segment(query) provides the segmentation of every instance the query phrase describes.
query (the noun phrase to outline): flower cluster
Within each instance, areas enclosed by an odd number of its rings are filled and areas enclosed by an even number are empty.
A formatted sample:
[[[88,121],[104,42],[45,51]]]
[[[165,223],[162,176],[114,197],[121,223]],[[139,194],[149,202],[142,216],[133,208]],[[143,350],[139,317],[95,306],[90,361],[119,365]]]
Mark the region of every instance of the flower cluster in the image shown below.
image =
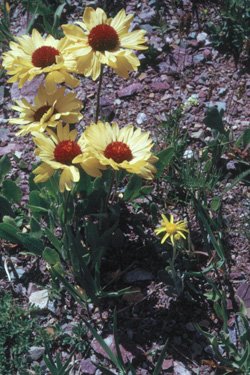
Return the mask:
[[[49,35],[44,39],[35,28],[30,36],[24,35],[16,38],[16,42],[10,42],[10,51],[3,54],[3,65],[11,77],[8,82],[18,82],[18,87],[22,88],[27,81],[31,81],[38,76],[44,76],[44,85],[41,84],[34,99],[34,103],[30,103],[24,98],[18,99],[12,109],[19,112],[19,117],[9,119],[9,123],[20,125],[17,135],[25,135],[30,132],[33,136],[33,140],[37,147],[35,154],[43,161],[33,172],[37,176],[33,179],[37,183],[43,182],[50,178],[56,170],[61,170],[59,185],[60,191],[71,190],[73,182],[78,182],[80,178],[80,168],[93,177],[102,177],[102,170],[109,168],[115,170],[124,169],[129,173],[134,173],[146,179],[152,179],[156,170],[154,163],[159,159],[152,154],[151,149],[153,145],[148,132],[142,133],[140,128],[134,129],[133,125],[125,126],[121,130],[116,122],[111,125],[106,122],[97,121],[88,126],[78,139],[76,130],[70,130],[70,124],[76,123],[81,120],[83,116],[80,112],[84,107],[73,91],[67,92],[65,86],[58,88],[58,84],[65,84],[72,87],[77,87],[79,82],[73,74],[81,74],[91,76],[94,81],[101,75],[103,65],[111,67],[120,77],[128,78],[128,71],[136,71],[140,63],[133,51],[147,49],[145,45],[144,30],[129,31],[133,15],[126,15],[125,10],[121,10],[114,18],[108,18],[103,9],[87,7],[83,15],[83,22],[79,22],[62,26],[65,36],[60,41]]]

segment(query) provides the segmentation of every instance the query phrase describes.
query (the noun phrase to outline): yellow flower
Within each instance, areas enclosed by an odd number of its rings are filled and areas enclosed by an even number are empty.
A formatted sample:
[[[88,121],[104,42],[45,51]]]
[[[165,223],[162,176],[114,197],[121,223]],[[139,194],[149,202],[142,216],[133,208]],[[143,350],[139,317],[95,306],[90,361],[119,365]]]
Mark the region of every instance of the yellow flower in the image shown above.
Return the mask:
[[[32,172],[38,175],[34,179],[35,183],[43,182],[49,179],[54,173],[58,169],[62,170],[59,182],[59,188],[61,192],[72,189],[72,182],[79,182],[80,176],[78,166],[73,165],[74,159],[77,155],[81,155],[82,157],[80,165],[86,173],[94,177],[99,177],[102,175],[99,169],[103,169],[96,158],[87,151],[85,151],[85,143],[84,138],[82,135],[77,142],[75,141],[77,134],[76,130],[69,131],[69,124],[67,124],[63,127],[60,121],[57,127],[57,135],[48,128],[47,131],[50,137],[42,133],[35,132],[33,140],[38,147],[34,153],[44,162]]]
[[[15,100],[18,105],[11,108],[21,113],[20,114],[19,118],[8,119],[11,124],[27,124],[24,126],[20,126],[20,130],[15,135],[24,135],[30,132],[38,131],[42,132],[48,127],[55,127],[60,119],[66,123],[75,123],[83,118],[79,111],[83,108],[83,106],[80,100],[76,98],[76,94],[72,92],[65,95],[65,87],[61,87],[53,94],[49,95],[43,85],[39,85],[38,94],[34,99],[34,105],[31,105],[24,97],[20,100]]]
[[[46,89],[49,94],[56,92],[56,83],[60,83],[64,82],[70,86],[77,87],[80,82],[67,72],[74,70],[74,63],[66,56],[66,49],[70,42],[66,37],[59,40],[54,39],[51,35],[48,35],[45,40],[43,38],[36,29],[33,29],[31,36],[25,35],[15,38],[18,42],[10,42],[10,46],[11,50],[3,54],[3,67],[7,70],[7,74],[14,76],[7,81],[11,83],[19,81],[18,87],[21,88],[26,81],[31,81],[34,77],[43,73],[46,75],[45,82]]]
[[[146,179],[153,179],[153,173],[156,173],[156,168],[151,164],[156,162],[158,158],[152,155],[151,149],[153,145],[152,139],[149,139],[149,133],[142,133],[140,128],[134,130],[133,124],[120,129],[115,121],[112,125],[98,121],[97,125],[93,123],[85,130],[84,134],[86,141],[86,146],[98,159],[103,166],[109,166],[118,171],[121,168],[126,169],[128,172],[137,174]],[[82,155],[78,155],[74,161],[79,162],[81,161]]]
[[[105,12],[98,7],[95,11],[92,7],[87,7],[84,12],[83,17],[83,22],[77,22],[78,26],[70,24],[62,26],[66,36],[74,43],[68,50],[77,61],[77,69],[79,73],[87,76],[91,76],[94,81],[100,74],[101,68],[101,64],[105,64],[113,68],[118,75],[124,78],[128,78],[128,71],[137,71],[140,62],[133,52],[132,49],[143,50],[148,48],[142,45],[147,40],[144,38],[145,30],[137,30],[129,33],[130,24],[133,19],[133,14],[126,15],[125,10],[121,10],[114,18],[108,18]]]
[[[183,220],[179,221],[175,224],[174,221],[173,215],[170,215],[170,221],[168,220],[164,214],[163,214],[161,215],[163,220],[161,223],[161,227],[155,229],[156,234],[158,235],[159,233],[166,232],[161,241],[161,244],[165,242],[168,237],[170,237],[170,239],[173,245],[174,245],[174,240],[176,240],[180,239],[180,236],[184,238],[185,239],[186,238],[182,232],[189,232],[187,231],[189,230],[185,229],[187,223],[188,222],[184,223]]]

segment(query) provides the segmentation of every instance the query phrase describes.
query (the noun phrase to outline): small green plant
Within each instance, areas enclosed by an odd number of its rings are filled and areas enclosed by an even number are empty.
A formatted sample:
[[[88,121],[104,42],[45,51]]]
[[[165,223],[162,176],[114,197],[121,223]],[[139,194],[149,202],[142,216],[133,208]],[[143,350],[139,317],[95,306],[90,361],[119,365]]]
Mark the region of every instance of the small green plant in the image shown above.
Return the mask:
[[[48,346],[46,344],[46,350],[48,357],[44,355],[44,360],[51,373],[51,375],[69,375],[71,368],[72,370],[73,365],[70,365],[71,360],[74,354],[74,351],[70,354],[67,360],[63,366],[63,363],[61,361],[58,353],[56,353],[56,362],[54,362],[49,350]]]
[[[27,370],[29,367],[27,357],[31,346],[43,346],[43,338],[46,334],[37,322],[37,318],[32,318],[30,315],[32,311],[32,308],[24,309],[18,305],[11,294],[7,293],[0,296],[0,313],[1,317],[0,324],[0,373],[3,375],[12,375],[18,371],[22,375],[27,375],[31,374]]]
[[[217,315],[223,323],[223,329],[216,335],[204,331],[196,324],[194,324],[197,330],[205,336],[209,341],[213,349],[215,359],[219,365],[224,367],[226,371],[224,375],[232,373],[237,374],[242,374],[246,375],[250,374],[250,326],[247,317],[247,310],[242,300],[238,297],[240,301],[240,311],[230,318],[236,323],[234,329],[230,331],[228,325],[229,315],[227,310],[226,293],[223,291],[218,290],[214,283],[210,281],[209,282],[213,289],[207,295],[208,298],[214,302],[214,308]]]
[[[23,0],[22,4],[27,11],[28,17],[29,20],[29,14],[32,13],[34,15],[28,25],[27,23],[27,28],[26,33],[28,33],[33,25],[35,20],[35,16],[38,15],[41,17],[42,21],[41,23],[38,18],[36,20],[36,28],[41,30],[46,33],[51,35],[56,38],[63,35],[62,31],[59,31],[59,27],[62,22],[61,21],[63,11],[67,4],[70,4],[70,1],[56,0],[52,1],[42,0]]]
[[[220,19],[218,22],[210,19],[207,23],[207,29],[214,47],[220,52],[224,54],[233,56],[236,68],[237,67],[241,53],[243,52],[243,48],[249,38],[250,30],[250,7],[248,2],[244,0],[225,0],[218,12]]]
[[[10,10],[9,3],[5,0],[0,5],[0,46],[3,50],[7,45],[8,47],[9,42],[15,40],[11,32],[10,31]]]
[[[124,362],[120,349],[119,345],[117,329],[117,315],[115,309],[114,313],[113,330],[114,340],[117,354],[115,355],[108,346],[102,338],[96,331],[89,322],[82,318],[84,322],[92,334],[104,350],[109,357],[113,364],[117,369],[119,371],[119,375],[136,375],[136,371],[132,363],[128,358],[127,363]],[[168,340],[165,343],[165,344],[159,357],[152,375],[159,375],[163,363],[167,348]],[[97,368],[102,371],[102,374],[107,375],[113,375],[113,372],[109,370],[102,365],[97,363],[94,363]]]

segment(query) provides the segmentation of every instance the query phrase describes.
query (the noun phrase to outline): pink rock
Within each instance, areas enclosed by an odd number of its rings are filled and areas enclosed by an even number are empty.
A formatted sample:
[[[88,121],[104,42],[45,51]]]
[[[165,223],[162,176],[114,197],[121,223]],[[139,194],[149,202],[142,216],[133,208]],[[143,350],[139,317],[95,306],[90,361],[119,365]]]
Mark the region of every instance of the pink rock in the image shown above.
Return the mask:
[[[12,84],[10,91],[11,98],[14,103],[14,100],[20,100],[23,96],[29,103],[33,103],[34,97],[37,95],[40,84],[44,84],[44,75],[42,75],[35,78],[31,81],[30,82],[26,82],[21,89],[18,88],[18,84],[17,82]]]
[[[80,366],[81,370],[81,374],[84,375],[94,375],[96,371],[96,367],[91,361],[89,357],[88,359],[82,360]]]
[[[118,96],[121,97],[131,96],[135,94],[144,90],[144,86],[140,83],[134,83],[118,91]]]
[[[6,154],[15,152],[16,151],[21,151],[22,147],[22,145],[21,144],[13,143],[9,143],[8,145],[4,147],[0,147],[0,156],[2,156]]]
[[[131,361],[134,359],[138,351],[138,350],[135,345],[132,341],[128,339],[124,339],[124,340],[119,339],[119,341],[120,345],[119,345],[121,353],[124,363],[126,363],[128,359]],[[106,339],[104,339],[105,342],[113,353],[117,355],[115,344],[114,337],[111,333]],[[97,340],[94,340],[91,346],[98,353],[102,355],[106,358],[110,358],[109,357]]]
[[[157,81],[153,82],[151,84],[152,91],[158,91],[160,92],[168,90],[170,86],[166,83]]]

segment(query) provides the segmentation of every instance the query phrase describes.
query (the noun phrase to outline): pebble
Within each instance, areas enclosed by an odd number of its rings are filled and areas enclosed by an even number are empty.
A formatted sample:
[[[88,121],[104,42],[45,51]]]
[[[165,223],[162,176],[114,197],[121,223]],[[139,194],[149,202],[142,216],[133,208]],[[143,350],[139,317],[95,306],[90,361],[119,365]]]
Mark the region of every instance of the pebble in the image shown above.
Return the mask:
[[[36,361],[42,357],[45,351],[45,348],[43,347],[33,346],[31,347],[30,348],[27,357],[27,361],[32,362],[32,361]]]
[[[144,123],[148,120],[148,116],[144,113],[139,113],[137,116],[136,121],[138,125],[140,125]]]
[[[39,309],[47,309],[48,307],[49,300],[48,291],[47,289],[43,290],[39,290],[32,293],[29,298],[29,303],[33,304]]]
[[[153,275],[151,272],[138,268],[135,269],[126,273],[124,277],[124,281],[127,283],[133,283],[139,281],[153,280]]]
[[[118,90],[117,95],[118,93],[119,98],[129,96],[131,96],[144,90],[144,86],[140,83],[134,83],[128,86],[127,86],[120,90]]]

